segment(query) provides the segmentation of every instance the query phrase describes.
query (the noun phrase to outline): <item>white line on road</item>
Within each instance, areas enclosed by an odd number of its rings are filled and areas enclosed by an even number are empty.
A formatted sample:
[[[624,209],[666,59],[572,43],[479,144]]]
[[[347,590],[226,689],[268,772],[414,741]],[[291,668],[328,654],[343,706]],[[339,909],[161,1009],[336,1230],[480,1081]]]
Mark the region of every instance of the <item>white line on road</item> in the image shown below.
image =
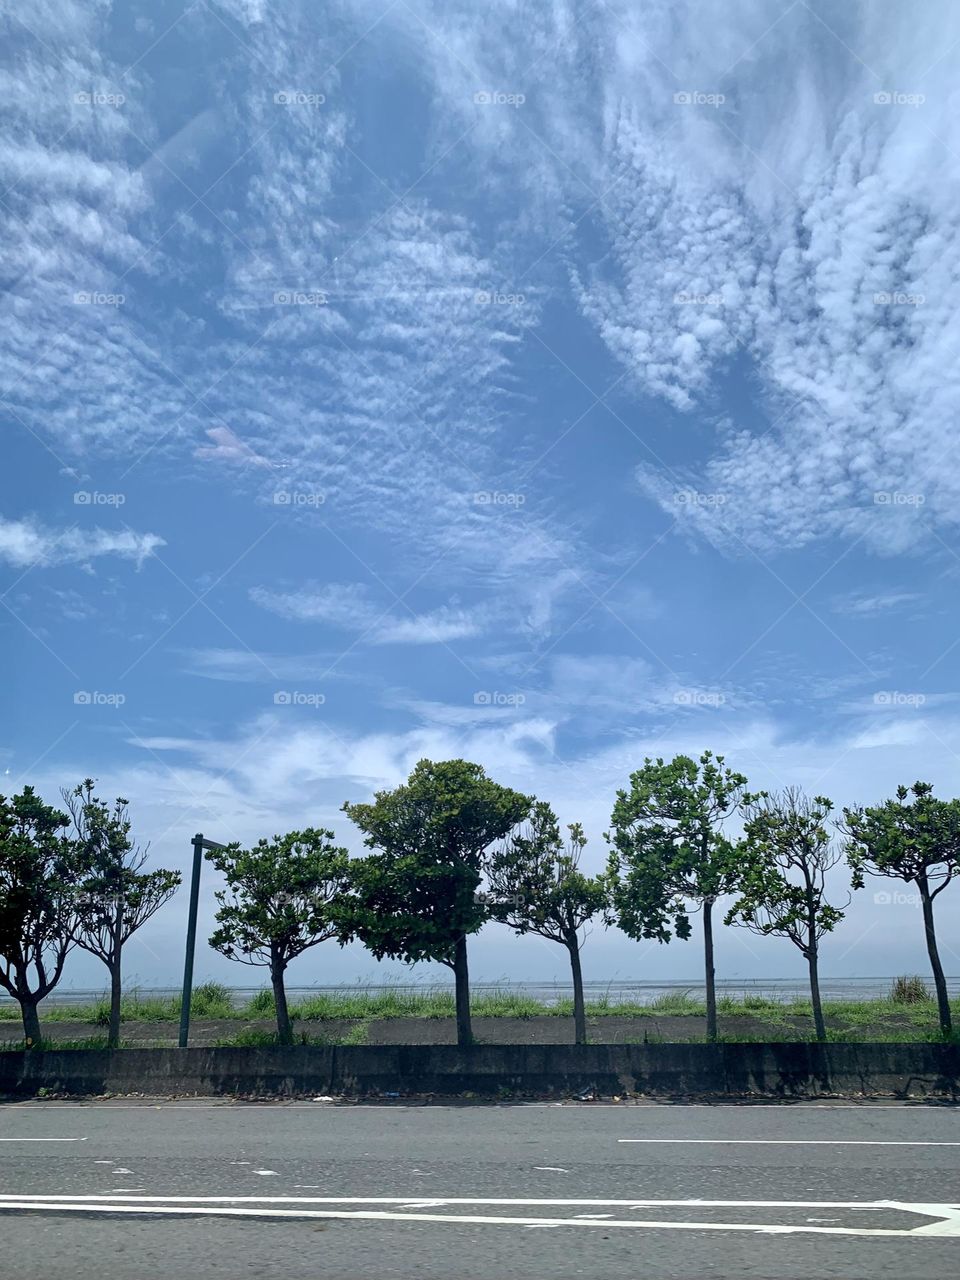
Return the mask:
[[[451,1206],[489,1205],[506,1206],[610,1206],[631,1208],[680,1207],[818,1208],[882,1211],[895,1210],[929,1213],[934,1216],[945,1214],[960,1214],[960,1203],[918,1203],[895,1200],[855,1201],[816,1201],[717,1199],[694,1198],[678,1199],[618,1198],[517,1197],[431,1197],[429,1204]],[[0,1203],[24,1201],[112,1203],[118,1201],[147,1204],[215,1204],[395,1205],[406,1206],[424,1202],[421,1197],[328,1196],[318,1197],[231,1195],[196,1196],[184,1195],[84,1194],[8,1193],[0,1192]]]
[[[765,1234],[819,1234],[847,1236],[927,1239],[960,1236],[960,1217],[957,1206],[918,1205],[914,1210],[928,1216],[943,1214],[942,1219],[919,1228],[875,1228],[743,1223],[687,1222],[654,1219],[626,1220],[607,1218],[602,1223],[581,1218],[507,1217],[474,1214],[459,1215],[340,1209],[330,1210],[219,1206],[177,1203],[92,1203],[81,1198],[0,1198],[0,1210],[54,1212],[107,1213],[317,1219],[345,1219],[410,1222],[438,1222],[477,1225],[544,1227],[558,1226],[709,1231],[743,1231]],[[885,1204],[877,1207],[911,1210],[914,1206]],[[709,1202],[681,1202],[691,1208]],[[752,1202],[731,1202],[739,1206],[747,1206]]]
[[[79,1142],[86,1141],[87,1137],[0,1137],[0,1142]]]
[[[764,1145],[885,1146],[954,1147],[960,1146],[960,1141],[886,1140],[846,1140],[842,1139],[826,1140],[793,1139],[777,1140],[771,1139],[691,1138],[619,1138],[618,1143],[625,1144],[708,1145]]]

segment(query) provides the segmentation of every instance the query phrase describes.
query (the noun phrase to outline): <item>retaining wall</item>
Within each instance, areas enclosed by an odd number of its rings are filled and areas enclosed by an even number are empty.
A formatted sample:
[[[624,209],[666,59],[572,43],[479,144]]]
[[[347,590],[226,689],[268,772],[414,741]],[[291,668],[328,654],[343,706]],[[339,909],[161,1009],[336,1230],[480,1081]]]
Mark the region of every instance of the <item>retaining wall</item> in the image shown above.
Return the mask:
[[[797,1098],[835,1095],[960,1098],[960,1046],[937,1044],[780,1044],[684,1044],[553,1046],[481,1045],[462,1050],[454,1046],[297,1046],[290,1048],[230,1048],[75,1050],[0,1053],[0,1097],[33,1097],[39,1093],[76,1096],[109,1094],[293,1096],[304,1095],[381,1095],[570,1096],[592,1091],[601,1096],[618,1095]]]

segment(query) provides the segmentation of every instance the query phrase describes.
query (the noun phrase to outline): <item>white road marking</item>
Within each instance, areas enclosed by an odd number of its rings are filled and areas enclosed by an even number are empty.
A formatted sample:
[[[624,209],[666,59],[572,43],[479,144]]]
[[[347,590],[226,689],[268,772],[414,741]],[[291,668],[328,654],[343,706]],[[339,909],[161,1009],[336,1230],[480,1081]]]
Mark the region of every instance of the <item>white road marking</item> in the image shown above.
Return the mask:
[[[778,1140],[766,1139],[697,1138],[619,1138],[617,1143],[626,1144],[703,1145],[762,1145],[889,1146],[954,1147],[960,1146],[960,1141],[890,1140],[853,1140],[841,1139],[825,1140],[791,1139]]]
[[[87,1137],[1,1137],[0,1142],[79,1142],[86,1141]]]
[[[554,1228],[559,1226],[707,1231],[744,1231],[763,1234],[813,1234],[906,1239],[960,1237],[960,1206],[889,1202],[875,1207],[918,1213],[938,1219],[919,1228],[868,1228],[728,1222],[705,1222],[650,1219],[638,1220],[607,1219],[602,1222],[573,1218],[514,1217],[471,1214],[411,1213],[373,1210],[237,1207],[235,1203],[223,1204],[193,1203],[186,1197],[171,1197],[163,1204],[149,1203],[150,1197],[130,1204],[134,1197],[124,1197],[125,1202],[106,1203],[83,1197],[0,1196],[0,1210],[62,1212],[324,1219],[344,1219],[411,1222],[437,1222],[482,1225]],[[783,1207],[782,1202],[638,1201],[637,1206],[666,1206],[679,1203],[690,1209],[713,1203],[736,1207],[766,1206]],[[467,1202],[485,1204],[513,1202],[479,1200]],[[222,1200],[227,1198],[197,1198],[193,1200]],[[539,1201],[541,1207],[557,1202]]]
[[[559,1167],[547,1167],[535,1166],[534,1171],[544,1171],[568,1174],[569,1170]]]
[[[267,1169],[257,1169],[250,1171],[254,1174],[260,1176],[279,1176],[279,1174],[275,1171]]]
[[[644,1208],[655,1207],[734,1207],[842,1209],[872,1212],[899,1210],[911,1212],[960,1213],[960,1204],[907,1202],[898,1200],[849,1201],[744,1200],[691,1198],[681,1199],[530,1197],[433,1197],[432,1203],[449,1206],[493,1205],[502,1206],[519,1206],[608,1207]],[[254,1204],[407,1205],[421,1202],[419,1197],[330,1196],[316,1197],[233,1195],[124,1195],[99,1193],[84,1195],[0,1192],[0,1202],[31,1201],[109,1202],[124,1200],[140,1203],[187,1204]]]

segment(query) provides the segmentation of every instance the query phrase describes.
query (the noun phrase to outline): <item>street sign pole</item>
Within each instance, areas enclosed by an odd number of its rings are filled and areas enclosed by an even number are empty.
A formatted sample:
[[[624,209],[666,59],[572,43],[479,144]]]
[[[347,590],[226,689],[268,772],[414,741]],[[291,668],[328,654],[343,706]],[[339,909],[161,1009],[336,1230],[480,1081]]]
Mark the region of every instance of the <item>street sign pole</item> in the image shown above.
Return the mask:
[[[179,1048],[187,1048],[189,1029],[199,896],[200,879],[204,849],[221,849],[226,846],[204,838],[200,832],[193,837],[193,860],[189,907],[179,1033]]]

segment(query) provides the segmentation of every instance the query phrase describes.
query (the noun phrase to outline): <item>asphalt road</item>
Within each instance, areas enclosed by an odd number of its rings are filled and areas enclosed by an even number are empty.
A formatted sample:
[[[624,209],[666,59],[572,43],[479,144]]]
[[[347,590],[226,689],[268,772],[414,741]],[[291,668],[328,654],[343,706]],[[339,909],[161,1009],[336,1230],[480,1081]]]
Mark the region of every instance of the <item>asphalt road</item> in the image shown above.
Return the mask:
[[[262,1277],[311,1280],[475,1280],[586,1277],[756,1277],[762,1280],[879,1277],[938,1280],[960,1274],[960,1110],[949,1106],[828,1104],[691,1106],[670,1105],[350,1106],[337,1104],[109,1103],[25,1103],[0,1107],[0,1278],[12,1280],[140,1280]]]

